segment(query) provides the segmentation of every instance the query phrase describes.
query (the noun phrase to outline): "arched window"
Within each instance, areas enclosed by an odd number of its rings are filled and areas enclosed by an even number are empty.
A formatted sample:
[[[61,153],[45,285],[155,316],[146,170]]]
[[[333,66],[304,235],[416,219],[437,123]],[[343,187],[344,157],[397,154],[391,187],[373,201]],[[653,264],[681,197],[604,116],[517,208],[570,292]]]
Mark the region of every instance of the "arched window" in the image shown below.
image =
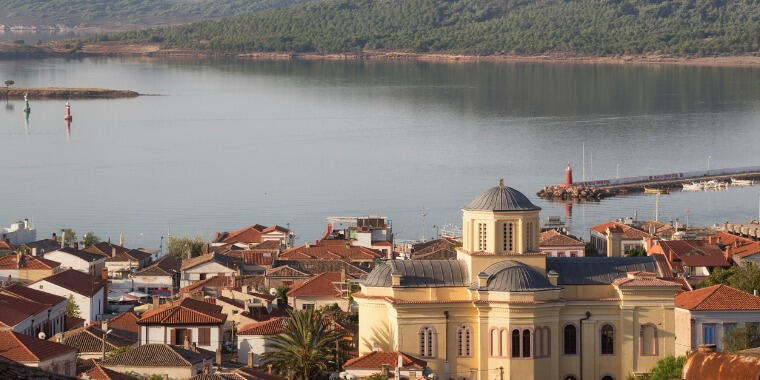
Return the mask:
[[[419,331],[419,355],[422,357],[434,357],[435,349],[435,340],[436,334],[434,328],[427,326],[423,326]]]
[[[566,355],[573,355],[577,354],[577,333],[576,328],[573,324],[569,324],[564,327],[563,336],[563,353]]]
[[[509,354],[509,347],[510,341],[509,334],[509,330],[503,328],[500,332],[500,347],[499,356],[503,357],[507,357]]]
[[[525,357],[530,357],[531,355],[531,331],[527,329],[523,330],[522,352],[522,356]]]
[[[458,356],[462,357],[471,356],[471,331],[468,325],[462,325],[458,328],[457,335],[457,348]]]
[[[500,332],[498,329],[494,328],[492,329],[491,330],[491,356],[493,357],[497,357],[501,356],[500,348],[501,344],[500,339]]]
[[[613,326],[609,324],[606,324],[601,327],[600,336],[601,342],[601,354],[611,355],[614,354],[614,330]]]
[[[511,338],[512,345],[511,350],[511,357],[516,358],[520,357],[520,331],[516,329],[512,331]]]
[[[567,376],[563,377],[563,380],[577,380],[577,378],[575,376],[571,375],[565,375]]]
[[[658,355],[657,336],[657,330],[655,324],[647,324],[641,325],[640,332],[640,354],[643,356],[654,356]]]
[[[603,376],[601,380],[614,380],[614,378],[613,377],[609,375],[604,375],[606,376]]]

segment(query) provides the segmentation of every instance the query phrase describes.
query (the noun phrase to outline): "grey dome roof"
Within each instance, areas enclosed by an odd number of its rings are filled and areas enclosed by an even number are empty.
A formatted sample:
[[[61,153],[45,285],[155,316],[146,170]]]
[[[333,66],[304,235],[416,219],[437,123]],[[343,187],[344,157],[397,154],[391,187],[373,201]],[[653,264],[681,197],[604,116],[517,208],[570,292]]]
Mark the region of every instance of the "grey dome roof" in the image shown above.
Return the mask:
[[[476,211],[519,211],[540,210],[540,207],[535,205],[523,194],[519,191],[510,187],[503,185],[503,180],[500,180],[498,186],[489,189],[480,194],[464,207],[465,210]]]
[[[443,287],[468,286],[467,272],[465,264],[457,260],[387,260],[377,265],[369,274],[363,284],[372,287],[388,287],[392,286],[392,281],[391,274],[396,273],[401,274],[401,287]]]
[[[557,287],[552,285],[547,278],[533,268],[522,263],[510,260],[506,260],[492,264],[483,271],[479,276],[488,276],[486,290],[517,292],[535,291],[557,289]]]

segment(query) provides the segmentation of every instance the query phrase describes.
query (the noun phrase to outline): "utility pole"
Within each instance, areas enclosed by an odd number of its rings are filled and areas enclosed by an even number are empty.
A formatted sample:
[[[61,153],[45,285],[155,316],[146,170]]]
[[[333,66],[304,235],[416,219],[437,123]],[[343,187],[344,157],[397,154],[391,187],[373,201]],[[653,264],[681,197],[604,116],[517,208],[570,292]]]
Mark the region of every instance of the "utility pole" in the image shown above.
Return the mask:
[[[582,181],[585,182],[585,142],[583,142],[582,145]]]

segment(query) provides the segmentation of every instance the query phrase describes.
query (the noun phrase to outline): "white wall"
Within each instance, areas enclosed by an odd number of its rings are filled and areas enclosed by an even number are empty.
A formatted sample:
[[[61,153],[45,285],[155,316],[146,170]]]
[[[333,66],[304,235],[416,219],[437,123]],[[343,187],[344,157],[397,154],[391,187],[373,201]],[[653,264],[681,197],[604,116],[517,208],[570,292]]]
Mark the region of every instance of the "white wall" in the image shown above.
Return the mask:
[[[723,349],[724,326],[730,324],[736,324],[737,327],[741,327],[745,323],[760,323],[760,310],[756,311],[691,311],[679,308],[675,308],[677,319],[686,320],[677,316],[687,312],[690,316],[689,320],[693,319],[694,322],[691,328],[691,337],[678,335],[687,335],[685,334],[676,334],[676,347],[690,345],[692,350],[696,350],[699,345],[703,344],[703,324],[715,324],[714,338],[718,351]]]
[[[550,257],[567,257],[569,253],[573,254],[577,257],[584,257],[584,247],[566,246],[568,247],[540,247],[540,251]]]
[[[95,294],[91,298],[69,290],[44,280],[31,284],[27,287],[40,290],[63,297],[68,299],[69,295],[73,295],[74,300],[79,307],[81,318],[85,319],[85,324],[98,319],[98,315],[103,314],[103,307],[104,297],[102,288]]]
[[[8,239],[12,245],[20,245],[36,241],[36,230],[33,228],[22,222],[20,223],[15,223],[11,224],[9,228],[0,228],[0,240]]]
[[[211,261],[212,262],[207,262],[188,269],[182,272],[182,277],[180,286],[183,287],[198,281],[201,279],[201,274],[205,274],[206,279],[220,274],[229,276],[237,273],[236,271],[218,263]]]
[[[152,343],[165,343],[170,344],[171,336],[171,330],[180,328],[192,330],[191,343],[196,343],[198,347],[212,351],[222,347],[221,326],[215,326],[181,325],[162,326],[164,325],[152,325],[148,326],[142,325],[140,328],[140,345]],[[210,328],[210,345],[202,345],[198,344],[198,328],[206,327]]]
[[[12,329],[13,331],[36,337],[38,336],[32,332],[38,327],[40,331],[46,332],[48,339],[57,333],[64,331],[66,306],[66,302],[64,301],[44,310],[37,314],[29,317],[15,325]],[[49,332],[43,327],[49,320]]]
[[[271,351],[266,349],[267,336],[255,335],[238,335],[237,350],[238,348],[238,362],[245,365],[248,365],[248,352],[253,351],[253,364],[260,364],[260,356],[267,351]]]
[[[173,292],[173,284],[171,276],[133,276],[132,280],[133,282],[133,288],[137,290],[141,288],[145,288],[146,292],[151,289],[157,289],[164,288],[168,289]]]
[[[35,362],[21,362],[21,363],[30,367],[34,367],[61,375],[74,377],[76,374],[76,351],[72,351],[72,352],[57,356],[43,361]]]
[[[76,256],[60,251],[52,251],[50,252],[44,253],[44,258],[61,263],[60,269],[64,269],[69,268],[77,270],[84,273],[94,273],[100,275],[100,270],[105,266],[105,257],[102,258],[93,262],[88,262]]]

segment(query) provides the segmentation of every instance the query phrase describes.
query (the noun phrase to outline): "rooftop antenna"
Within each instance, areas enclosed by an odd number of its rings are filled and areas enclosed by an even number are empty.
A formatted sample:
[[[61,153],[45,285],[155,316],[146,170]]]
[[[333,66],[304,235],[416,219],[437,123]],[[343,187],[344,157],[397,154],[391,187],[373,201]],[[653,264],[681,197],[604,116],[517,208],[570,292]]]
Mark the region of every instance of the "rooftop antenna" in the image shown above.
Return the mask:
[[[421,210],[421,227],[422,231],[421,233],[422,237],[421,238],[422,242],[426,242],[426,234],[425,230],[426,224],[426,214],[424,206],[423,206]]]
[[[582,145],[582,163],[583,161],[582,168],[582,181],[586,182],[585,181],[585,142],[583,142]]]
[[[655,221],[659,221],[659,208],[660,194],[658,193],[656,194],[655,217]]]
[[[590,177],[593,181],[594,176],[593,169],[593,151],[590,151]]]

